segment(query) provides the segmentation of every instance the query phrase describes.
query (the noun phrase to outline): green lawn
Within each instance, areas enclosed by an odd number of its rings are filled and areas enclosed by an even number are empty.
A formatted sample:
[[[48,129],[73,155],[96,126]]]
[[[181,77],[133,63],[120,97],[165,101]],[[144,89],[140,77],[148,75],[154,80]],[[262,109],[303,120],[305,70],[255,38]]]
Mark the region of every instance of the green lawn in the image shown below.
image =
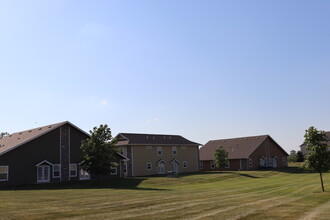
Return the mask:
[[[100,186],[96,187],[86,183],[52,185],[42,186],[42,190],[34,187],[21,187],[14,190],[10,189],[0,190],[0,219],[144,219],[271,219],[330,219],[330,173],[324,174],[325,187],[328,192],[322,193],[321,191],[318,174],[293,173],[291,169],[286,169],[290,172],[278,171],[255,171],[227,172],[223,173],[213,172],[182,176],[178,178],[155,177],[137,178],[131,178],[109,182],[103,182]]]

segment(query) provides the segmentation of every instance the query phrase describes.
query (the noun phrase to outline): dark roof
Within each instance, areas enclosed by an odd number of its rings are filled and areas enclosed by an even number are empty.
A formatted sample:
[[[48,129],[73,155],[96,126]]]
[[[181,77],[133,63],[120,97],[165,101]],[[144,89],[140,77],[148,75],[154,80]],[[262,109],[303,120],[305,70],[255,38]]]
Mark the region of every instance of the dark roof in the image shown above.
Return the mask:
[[[179,135],[173,135],[153,134],[147,134],[127,133],[119,133],[116,137],[118,141],[117,145],[169,145],[184,145],[197,146],[201,145],[201,144],[193,142]]]
[[[235,159],[248,158],[257,148],[261,144],[269,137],[270,138],[285,152],[269,135],[262,135],[258,136],[245,137],[226,139],[216,140],[212,140],[208,142],[201,148],[199,152],[200,156],[200,160],[214,160],[214,154],[215,150],[221,146],[228,152],[228,158],[231,159]]]
[[[67,121],[66,121],[64,122],[63,122],[52,124],[45,126],[27,130],[14,133],[4,137],[0,140],[0,155],[5,154],[5,153],[33,140],[38,137],[43,135],[63,125],[68,124],[74,127],[80,131],[88,136],[90,135],[71,123]]]

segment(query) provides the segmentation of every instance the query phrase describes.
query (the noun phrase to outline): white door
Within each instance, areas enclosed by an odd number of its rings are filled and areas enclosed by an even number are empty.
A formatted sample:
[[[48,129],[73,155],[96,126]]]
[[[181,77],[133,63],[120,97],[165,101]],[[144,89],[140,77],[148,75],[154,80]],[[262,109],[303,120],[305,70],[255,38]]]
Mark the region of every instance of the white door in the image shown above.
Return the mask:
[[[175,173],[179,173],[178,167],[178,163],[177,162],[173,162],[172,164],[172,168]]]
[[[277,168],[277,158],[275,156],[273,159],[273,168]]]
[[[165,164],[161,162],[160,164],[159,162],[159,174],[165,174]]]
[[[42,165],[44,166],[38,166],[37,169],[37,182],[49,182],[50,180],[50,166],[46,165]]]

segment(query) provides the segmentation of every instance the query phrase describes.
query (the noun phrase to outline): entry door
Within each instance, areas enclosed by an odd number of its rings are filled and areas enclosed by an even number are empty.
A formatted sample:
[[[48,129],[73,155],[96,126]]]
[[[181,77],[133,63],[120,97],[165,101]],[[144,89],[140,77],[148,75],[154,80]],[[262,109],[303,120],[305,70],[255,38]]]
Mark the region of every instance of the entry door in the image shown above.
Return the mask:
[[[277,168],[277,158],[275,156],[273,159],[273,168]]]
[[[165,174],[165,163],[159,163],[159,174]]]
[[[42,165],[44,166],[39,166],[37,169],[37,181],[40,182],[49,182],[50,180],[50,166],[46,165]]]
[[[179,172],[178,167],[178,163],[177,162],[173,162],[172,164],[172,168],[175,173],[178,173]]]

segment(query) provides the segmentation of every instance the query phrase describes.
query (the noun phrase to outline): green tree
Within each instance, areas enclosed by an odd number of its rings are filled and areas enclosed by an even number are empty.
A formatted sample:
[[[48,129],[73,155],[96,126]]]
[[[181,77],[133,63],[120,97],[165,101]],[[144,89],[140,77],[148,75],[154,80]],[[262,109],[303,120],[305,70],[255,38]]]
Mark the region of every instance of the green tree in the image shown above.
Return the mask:
[[[304,160],[304,155],[303,154],[300,150],[298,151],[297,152],[297,161],[295,162],[304,162],[305,158]]]
[[[226,150],[221,146],[215,150],[214,156],[215,160],[214,161],[215,167],[220,168],[222,174],[223,167],[224,168],[225,168],[228,162],[228,152],[226,152]]]
[[[104,125],[101,124],[99,127],[94,127],[92,132],[90,130],[90,137],[83,141],[81,146],[83,157],[83,161],[81,165],[84,170],[93,175],[97,176],[97,180],[99,181],[100,176],[105,175],[110,175],[112,163],[116,161],[116,154],[115,145],[116,141],[112,137],[110,128],[106,124]]]
[[[292,150],[290,153],[289,158],[288,156],[288,161],[291,162],[297,162],[298,158],[297,154],[295,150]]]
[[[328,171],[330,168],[330,152],[326,150],[328,146],[327,143],[327,137],[324,131],[320,131],[315,128],[313,126],[307,129],[304,138],[305,136],[305,141],[304,141],[307,146],[307,150],[308,150],[312,151],[307,155],[306,159],[305,166],[313,171],[317,172],[320,174],[320,178],[322,190],[324,193],[324,189],[322,173]]]
[[[9,135],[9,133],[5,132],[1,132],[0,135],[0,139],[4,137]]]

